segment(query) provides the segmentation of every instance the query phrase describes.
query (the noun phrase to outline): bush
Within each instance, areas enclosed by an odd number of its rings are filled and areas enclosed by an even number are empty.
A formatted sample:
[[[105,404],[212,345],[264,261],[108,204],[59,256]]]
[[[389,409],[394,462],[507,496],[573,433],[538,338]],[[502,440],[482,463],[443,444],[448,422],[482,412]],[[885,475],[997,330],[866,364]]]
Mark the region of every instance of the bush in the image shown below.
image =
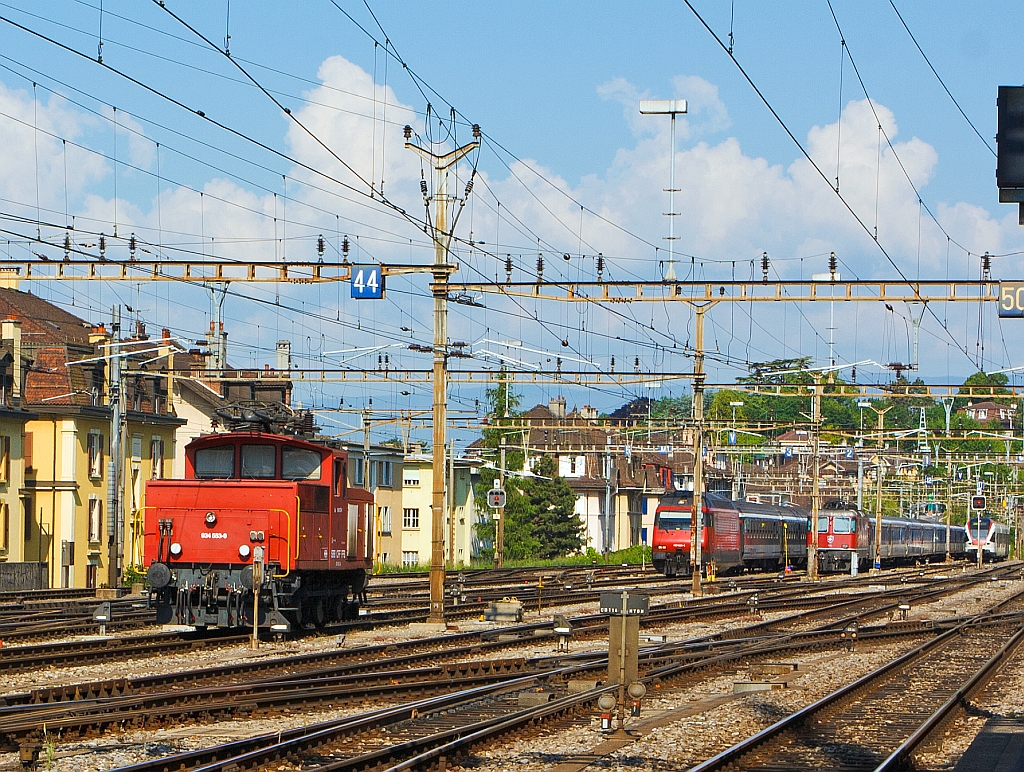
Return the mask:
[[[505,560],[504,566],[509,568],[546,567],[574,567],[592,565],[642,565],[642,556],[648,566],[651,562],[651,548],[639,545],[622,550],[612,552],[606,557],[591,547],[583,554],[572,555],[549,559],[537,559]],[[488,559],[473,561],[472,568],[494,568],[493,560],[488,555]]]

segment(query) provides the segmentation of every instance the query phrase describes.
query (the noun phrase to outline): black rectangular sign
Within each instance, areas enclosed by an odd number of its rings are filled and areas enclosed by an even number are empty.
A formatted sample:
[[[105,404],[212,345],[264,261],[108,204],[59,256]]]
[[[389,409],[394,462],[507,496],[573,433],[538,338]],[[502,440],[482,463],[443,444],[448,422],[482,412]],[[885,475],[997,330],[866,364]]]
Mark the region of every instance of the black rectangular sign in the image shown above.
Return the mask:
[[[622,613],[623,597],[622,593],[602,592],[600,596],[600,613],[618,615]],[[626,599],[626,615],[642,615],[648,612],[649,606],[649,596],[638,594],[629,594]]]
[[[1002,188],[1024,188],[1024,86],[1000,86],[998,90],[997,111],[997,187]]]

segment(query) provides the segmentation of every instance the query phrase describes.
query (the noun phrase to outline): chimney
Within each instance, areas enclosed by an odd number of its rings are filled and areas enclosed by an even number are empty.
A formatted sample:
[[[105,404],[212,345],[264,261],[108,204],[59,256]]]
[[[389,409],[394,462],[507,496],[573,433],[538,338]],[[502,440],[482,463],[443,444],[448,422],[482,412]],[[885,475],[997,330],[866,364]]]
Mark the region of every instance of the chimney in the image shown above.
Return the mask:
[[[171,331],[167,327],[161,329],[161,339],[168,342],[171,338]]]
[[[11,341],[12,355],[13,353],[11,404],[16,407],[20,406],[21,402],[22,370],[21,365],[22,348],[21,343],[21,323],[19,319],[10,318],[0,322],[0,336],[5,341]]]
[[[566,417],[566,400],[564,396],[560,396],[549,400],[549,410],[556,418],[563,419]]]
[[[289,372],[292,366],[291,357],[291,345],[289,340],[278,340],[276,346],[276,370],[280,372]]]
[[[90,330],[88,339],[90,344],[95,346],[99,344],[107,343],[109,340],[109,334],[104,324],[100,323],[92,326]]]
[[[18,290],[19,284],[20,268],[0,268],[0,288]]]

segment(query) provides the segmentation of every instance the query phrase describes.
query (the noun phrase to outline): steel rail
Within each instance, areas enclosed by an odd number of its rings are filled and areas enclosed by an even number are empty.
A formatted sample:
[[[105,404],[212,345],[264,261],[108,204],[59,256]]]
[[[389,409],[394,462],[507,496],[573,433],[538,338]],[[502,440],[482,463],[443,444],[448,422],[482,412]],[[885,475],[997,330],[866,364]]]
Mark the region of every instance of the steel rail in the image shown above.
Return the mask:
[[[1014,655],[1024,639],[1024,626],[1003,645],[995,655],[991,658],[905,741],[875,768],[874,772],[894,772],[905,767],[905,763],[924,742],[946,723],[956,709],[962,706],[969,696],[981,688],[998,672],[1008,659]]]
[[[196,751],[126,768],[120,772],[142,772],[146,770],[191,769],[206,772],[231,769],[243,770],[291,757],[302,749],[308,750],[339,738],[339,725],[335,722],[322,731],[315,727],[310,728],[315,736],[295,739],[282,735],[283,743],[254,750],[252,744],[238,742],[216,748]],[[406,768],[436,758],[438,754],[455,750],[459,747],[537,720],[545,714],[592,702],[602,691],[615,687],[607,687],[593,692],[575,695],[473,727],[459,726],[440,736],[436,734],[419,741],[437,750],[405,744],[404,749],[409,752],[418,751],[418,755],[394,769]],[[779,641],[759,640],[744,652],[740,641],[732,642],[737,650],[730,652],[715,652],[711,660],[722,663],[753,655],[758,652],[769,653],[780,650]],[[546,671],[543,675],[547,677],[582,672],[604,662],[599,658],[590,662],[578,662],[568,667]],[[376,711],[358,726],[365,727],[380,726],[375,717],[379,715]],[[374,759],[381,760],[383,751],[378,751],[376,757],[372,754],[354,759],[362,765]],[[524,683],[523,679],[515,679],[503,685],[509,689]],[[324,772],[343,768],[340,763],[323,767]],[[344,725],[349,733],[359,728],[353,722]],[[690,668],[707,667],[709,663],[687,663]],[[936,632],[922,629],[913,631],[903,630],[903,634]],[[800,644],[790,641],[788,648],[806,647],[807,643]],[[836,642],[840,640],[837,631],[830,631]],[[529,683],[536,683],[539,676],[531,676]],[[384,749],[392,755],[398,748]],[[823,636],[819,633],[815,636],[820,640]],[[454,703],[445,703],[449,709]]]
[[[784,718],[774,724],[736,744],[706,761],[691,768],[689,772],[711,772],[718,770],[738,768],[742,757],[785,733],[807,723],[812,716],[839,703],[876,683],[882,682],[884,677],[923,658],[937,648],[945,645],[981,620],[982,615],[977,615],[864,676]],[[1024,590],[997,605],[1001,607],[1024,596]],[[1024,631],[1023,625],[1017,632]]]

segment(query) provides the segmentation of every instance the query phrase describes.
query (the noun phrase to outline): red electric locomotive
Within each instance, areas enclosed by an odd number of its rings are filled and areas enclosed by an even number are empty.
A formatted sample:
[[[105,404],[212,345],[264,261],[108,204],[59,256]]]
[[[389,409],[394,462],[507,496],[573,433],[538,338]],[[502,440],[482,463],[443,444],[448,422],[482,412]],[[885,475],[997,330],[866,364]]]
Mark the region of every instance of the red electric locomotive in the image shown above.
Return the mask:
[[[872,566],[876,548],[876,517],[857,509],[853,503],[838,500],[825,503],[818,519],[819,542],[818,549],[819,569],[823,572],[850,572],[855,554],[860,568],[868,569]],[[947,553],[956,558],[964,557],[967,536],[961,527],[948,527],[939,520],[928,517],[883,517],[878,560],[881,566],[944,560]],[[929,512],[939,510],[930,508],[920,511]]]
[[[868,570],[871,566],[871,559],[874,551],[873,526],[870,516],[856,509],[855,505],[842,501],[827,501],[823,506],[818,518],[818,548],[817,553],[819,570],[824,573],[847,572],[851,570],[853,560],[855,555],[859,569]],[[808,545],[812,535],[808,531]]]
[[[254,414],[247,430],[201,436],[185,447],[185,480],[150,480],[145,487],[145,550],[151,594],[160,622],[200,627],[252,627],[254,559],[262,557],[264,567],[258,602],[259,626],[282,632],[309,625],[316,626],[356,616],[372,565],[372,494],[348,485],[348,453],[312,438],[263,431],[265,425]]]
[[[775,570],[806,564],[807,511],[791,507],[779,507],[743,501],[735,501],[719,494],[707,493],[704,498],[701,540],[702,569],[712,565],[717,573],[724,574],[747,569]],[[691,520],[693,496],[691,492],[677,492],[663,497],[656,511],[652,544],[652,561],[656,570],[668,576],[690,575]]]

